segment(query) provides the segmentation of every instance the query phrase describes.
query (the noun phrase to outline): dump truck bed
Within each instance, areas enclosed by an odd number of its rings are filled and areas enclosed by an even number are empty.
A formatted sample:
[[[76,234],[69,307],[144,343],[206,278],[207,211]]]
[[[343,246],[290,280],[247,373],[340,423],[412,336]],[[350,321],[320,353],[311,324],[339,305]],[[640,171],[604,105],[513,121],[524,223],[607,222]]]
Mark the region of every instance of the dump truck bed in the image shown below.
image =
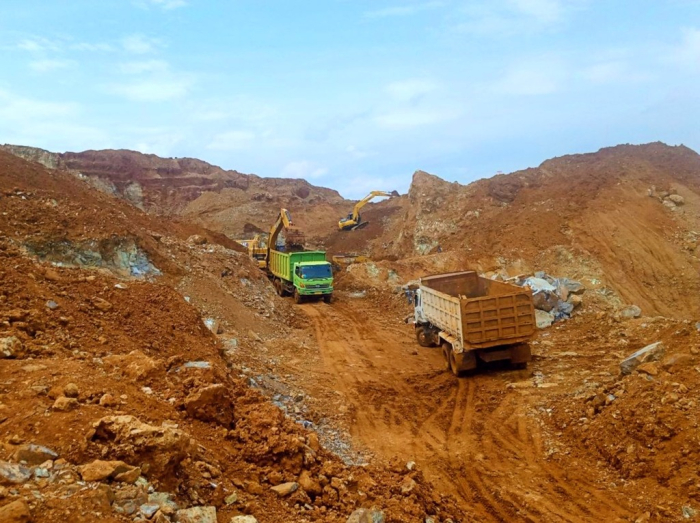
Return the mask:
[[[481,349],[502,345],[528,342],[536,332],[535,314],[531,290],[481,277],[474,271],[466,271],[423,277],[420,282],[423,315],[429,321],[458,340],[464,350]]]

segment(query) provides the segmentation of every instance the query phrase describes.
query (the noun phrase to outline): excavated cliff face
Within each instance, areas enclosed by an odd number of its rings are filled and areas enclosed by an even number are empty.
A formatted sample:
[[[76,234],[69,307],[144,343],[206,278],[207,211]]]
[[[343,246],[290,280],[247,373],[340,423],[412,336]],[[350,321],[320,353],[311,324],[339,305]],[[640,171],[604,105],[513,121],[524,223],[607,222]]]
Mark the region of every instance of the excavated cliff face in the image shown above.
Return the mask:
[[[700,155],[687,148],[654,143],[640,146],[627,145],[604,149],[596,153],[566,156],[546,161],[539,167],[478,181],[466,186],[448,182],[419,170],[415,173],[403,212],[395,214],[381,236],[371,241],[374,256],[405,259],[452,251],[455,269],[469,266],[485,270],[527,271],[541,270],[600,281],[603,289],[616,293],[623,302],[638,304],[645,313],[692,318],[700,313],[697,247],[700,230]],[[419,263],[429,272],[433,255]]]
[[[162,158],[133,151],[121,150],[88,151],[77,153],[53,153],[35,148],[11,145],[5,145],[0,148],[25,159],[38,162],[49,168],[65,170],[86,179],[99,189],[122,197],[141,209],[158,214],[188,214],[195,218],[201,213],[206,214],[217,213],[211,206],[225,208],[242,202],[274,205],[290,205],[301,202],[318,203],[331,203],[344,201],[336,191],[311,185],[304,180],[296,179],[264,178],[231,170],[225,170],[197,159],[187,158]],[[224,197],[212,199],[210,192]],[[204,203],[196,201],[204,195]],[[200,221],[203,225],[207,223],[205,219]]]

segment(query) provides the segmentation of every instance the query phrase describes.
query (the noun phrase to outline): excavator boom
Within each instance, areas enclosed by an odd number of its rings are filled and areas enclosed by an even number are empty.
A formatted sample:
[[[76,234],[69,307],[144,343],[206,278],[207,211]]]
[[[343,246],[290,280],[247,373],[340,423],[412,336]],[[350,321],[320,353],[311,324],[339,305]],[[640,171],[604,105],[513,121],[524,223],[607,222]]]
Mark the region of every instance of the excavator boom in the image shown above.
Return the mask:
[[[367,222],[362,222],[360,210],[375,197],[390,197],[398,196],[398,192],[394,191],[390,193],[382,191],[373,191],[364,198],[356,203],[351,214],[350,214],[345,218],[341,218],[338,224],[339,230],[353,230],[367,224]]]
[[[289,251],[304,249],[303,248],[305,238],[301,230],[294,226],[291,215],[287,209],[282,208],[279,213],[275,222],[271,228],[267,244],[267,259],[269,260],[269,251],[276,249],[277,241],[279,235],[284,229],[285,249]]]

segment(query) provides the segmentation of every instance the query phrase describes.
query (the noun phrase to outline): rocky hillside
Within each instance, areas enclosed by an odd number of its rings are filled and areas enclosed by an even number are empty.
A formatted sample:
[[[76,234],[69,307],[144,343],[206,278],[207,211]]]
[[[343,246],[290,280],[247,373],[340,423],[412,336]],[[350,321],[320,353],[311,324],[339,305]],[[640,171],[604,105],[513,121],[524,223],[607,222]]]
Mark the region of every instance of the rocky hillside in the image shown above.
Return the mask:
[[[601,150],[597,153],[566,156],[546,161],[541,166],[464,185],[448,182],[421,171],[415,172],[408,196],[383,216],[374,217],[387,223],[381,234],[365,238],[365,247],[376,259],[409,260],[418,258],[421,271],[435,270],[439,261],[451,257],[447,270],[470,266],[485,271],[502,271],[511,275],[536,270],[588,280],[590,285],[618,297],[621,302],[639,305],[645,314],[692,318],[700,314],[700,280],[697,248],[700,235],[700,155],[687,148],[654,143],[640,146],[625,145]],[[360,230],[352,241],[359,242],[364,232]]]
[[[166,158],[125,150],[110,150],[56,153],[25,146],[5,145],[0,148],[25,159],[38,162],[49,168],[68,171],[87,179],[100,189],[124,198],[139,208],[158,214],[184,214],[204,224],[208,224],[228,233],[243,232],[243,225],[252,221],[248,227],[251,231],[260,226],[268,226],[267,221],[256,223],[254,218],[248,219],[249,214],[255,216],[260,208],[266,209],[333,204],[344,201],[336,191],[314,186],[300,179],[264,178],[231,170],[225,170],[200,160],[188,158]],[[242,227],[234,225],[242,222]]]
[[[144,213],[120,199],[104,194],[68,173],[53,171],[0,150],[0,521],[54,522],[182,521],[229,521],[269,523],[280,521],[342,522],[381,515],[387,522],[424,521],[427,515],[456,518],[453,500],[436,492],[415,467],[351,466],[324,448],[327,437],[307,429],[317,418],[313,402],[295,394],[288,412],[282,402],[271,403],[262,380],[276,381],[272,367],[252,376],[251,362],[239,363],[240,353],[263,353],[286,342],[297,354],[311,351],[302,340],[309,340],[290,301],[278,297],[261,271],[228,238],[193,225]]]

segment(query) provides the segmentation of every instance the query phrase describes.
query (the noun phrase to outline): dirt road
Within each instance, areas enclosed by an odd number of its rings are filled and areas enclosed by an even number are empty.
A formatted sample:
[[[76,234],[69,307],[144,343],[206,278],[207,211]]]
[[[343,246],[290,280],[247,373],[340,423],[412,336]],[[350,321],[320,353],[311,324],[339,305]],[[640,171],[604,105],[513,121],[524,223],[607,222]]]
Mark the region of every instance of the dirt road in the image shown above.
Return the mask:
[[[541,398],[551,389],[517,387],[530,377],[537,364],[524,371],[500,368],[459,380],[443,371],[443,362],[438,350],[420,348],[413,339],[410,327],[382,319],[380,311],[345,302],[326,307],[310,303],[301,307],[313,323],[321,352],[322,374],[332,381],[326,385],[340,392],[352,409],[351,434],[355,440],[383,458],[398,457],[405,461],[414,460],[441,492],[453,494],[464,506],[466,521],[593,522],[624,520],[634,515],[633,509],[620,501],[622,497],[595,468],[572,460],[567,467],[547,456],[552,443],[541,422]]]

